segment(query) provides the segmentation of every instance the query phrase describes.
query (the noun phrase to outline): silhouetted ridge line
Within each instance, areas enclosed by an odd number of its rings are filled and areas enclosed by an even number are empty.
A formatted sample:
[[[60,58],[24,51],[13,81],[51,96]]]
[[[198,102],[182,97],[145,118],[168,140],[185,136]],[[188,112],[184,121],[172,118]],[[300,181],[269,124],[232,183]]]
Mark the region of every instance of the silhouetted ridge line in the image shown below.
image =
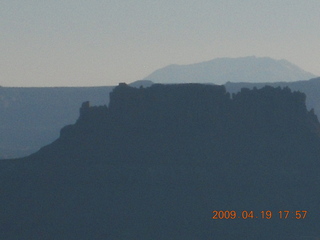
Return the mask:
[[[149,162],[181,164],[190,161],[190,156],[194,156],[193,161],[202,164],[209,162],[220,162],[233,161],[239,155],[245,155],[245,160],[249,163],[259,156],[269,162],[273,162],[275,152],[287,153],[286,160],[277,160],[275,164],[285,164],[289,157],[293,161],[302,162],[301,155],[298,151],[311,148],[310,154],[316,155],[315,147],[319,142],[319,123],[315,114],[307,110],[305,105],[306,95],[299,92],[293,92],[288,88],[275,88],[267,86],[261,89],[243,89],[238,93],[230,95],[223,86],[217,86],[197,84],[188,84],[166,85],[156,84],[146,88],[134,88],[122,83],[110,93],[110,101],[109,106],[90,107],[88,102],[83,103],[80,112],[80,116],[76,124],[63,127],[59,140],[39,151],[44,157],[46,149],[52,149],[61,157],[80,158],[89,153],[97,159],[106,159],[111,162],[118,163],[145,163]],[[64,152],[58,149],[63,146]]]

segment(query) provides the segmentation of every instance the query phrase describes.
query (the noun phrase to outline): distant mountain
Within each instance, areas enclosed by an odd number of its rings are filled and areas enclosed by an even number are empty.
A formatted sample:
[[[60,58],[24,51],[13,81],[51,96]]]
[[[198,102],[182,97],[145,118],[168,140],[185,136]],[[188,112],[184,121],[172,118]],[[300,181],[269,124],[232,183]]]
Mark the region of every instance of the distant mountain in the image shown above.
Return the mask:
[[[148,88],[134,88],[121,83],[110,95],[109,106],[90,106],[88,102],[83,102],[77,122],[62,128],[58,139],[27,158],[0,161],[0,239],[161,239],[192,240],[196,239],[279,240],[306,239],[302,236],[320,236],[319,224],[320,220],[319,192],[320,178],[320,125],[315,115],[305,107],[305,94],[268,86],[260,89],[243,89],[231,97],[224,86],[202,85],[198,84],[164,85],[155,84]],[[281,215],[279,211],[291,211],[286,219],[285,212]],[[265,212],[272,211],[272,216]]]
[[[171,65],[155,71],[146,77],[144,79],[159,83],[203,83],[224,84],[227,82],[270,82],[291,81],[306,80],[317,77],[313,74],[305,71],[293,64],[285,60],[277,60],[267,57],[253,57],[229,58],[219,58],[204,62],[186,65]]]

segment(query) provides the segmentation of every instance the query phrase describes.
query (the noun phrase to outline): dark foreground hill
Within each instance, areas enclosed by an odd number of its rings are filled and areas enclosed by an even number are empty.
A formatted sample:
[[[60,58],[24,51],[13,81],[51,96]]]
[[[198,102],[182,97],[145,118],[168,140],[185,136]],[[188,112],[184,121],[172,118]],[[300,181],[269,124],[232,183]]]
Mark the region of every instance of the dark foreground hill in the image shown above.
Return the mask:
[[[64,127],[56,141],[27,158],[0,161],[0,239],[185,239],[247,239],[315,239],[320,236],[319,224],[320,220],[319,189],[320,125],[314,113],[305,108],[305,95],[288,89],[265,87],[259,90],[244,89],[231,97],[222,86],[213,86],[193,84],[177,85],[156,85],[138,89],[121,84],[111,93],[109,106],[90,107],[88,102],[82,104],[79,118],[75,124]],[[236,219],[212,219],[215,211],[237,211]],[[279,211],[290,210],[288,218],[280,217]],[[273,211],[272,219],[266,219],[266,211]],[[249,217],[242,211],[255,211]]]

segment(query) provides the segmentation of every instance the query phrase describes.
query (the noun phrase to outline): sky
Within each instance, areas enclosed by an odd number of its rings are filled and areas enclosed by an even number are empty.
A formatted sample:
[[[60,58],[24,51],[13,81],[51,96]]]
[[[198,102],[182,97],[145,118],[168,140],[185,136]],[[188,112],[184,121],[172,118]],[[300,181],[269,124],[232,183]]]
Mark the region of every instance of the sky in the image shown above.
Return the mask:
[[[105,86],[116,85],[120,82],[131,82],[142,79],[154,71],[170,64],[190,64],[222,57],[242,57],[246,56],[269,57],[276,59],[285,59],[314,74],[320,75],[320,0],[222,0],[159,0],[89,0],[1,0],[0,7],[0,86],[27,87],[76,86]]]

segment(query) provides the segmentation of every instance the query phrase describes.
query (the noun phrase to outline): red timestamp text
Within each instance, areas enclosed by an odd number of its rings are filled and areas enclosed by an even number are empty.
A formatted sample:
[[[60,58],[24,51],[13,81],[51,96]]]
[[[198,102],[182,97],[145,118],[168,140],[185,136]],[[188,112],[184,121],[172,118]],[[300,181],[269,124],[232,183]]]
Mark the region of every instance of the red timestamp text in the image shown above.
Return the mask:
[[[282,210],[277,212],[269,211],[271,210],[257,212],[255,211],[246,211],[248,210],[240,211],[233,211],[235,210],[229,211],[216,210],[212,211],[213,214],[212,219],[269,219],[273,218],[286,219],[305,219],[307,215],[308,211],[304,210],[292,211],[286,210]]]

